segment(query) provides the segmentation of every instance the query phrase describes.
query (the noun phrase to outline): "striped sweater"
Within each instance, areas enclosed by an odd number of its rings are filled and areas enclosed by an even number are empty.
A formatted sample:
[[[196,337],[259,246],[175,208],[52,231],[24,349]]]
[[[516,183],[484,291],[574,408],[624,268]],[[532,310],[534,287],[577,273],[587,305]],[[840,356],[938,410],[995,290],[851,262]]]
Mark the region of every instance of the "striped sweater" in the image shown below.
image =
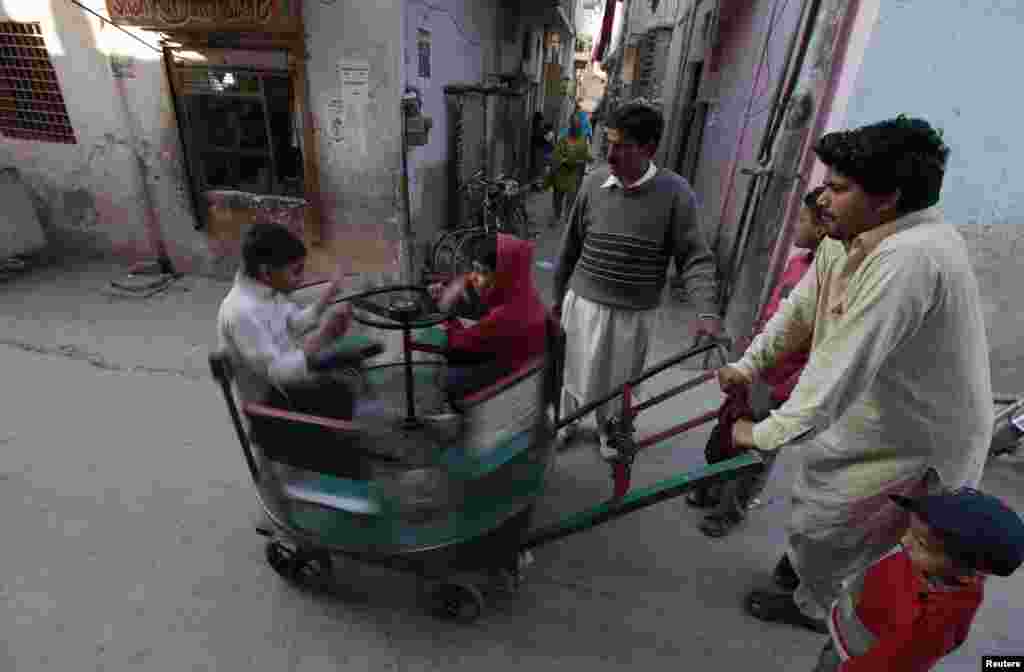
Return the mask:
[[[554,305],[560,306],[569,288],[581,298],[612,307],[639,310],[658,307],[667,278],[669,261],[675,259],[677,278],[672,282],[673,289],[681,290],[701,313],[718,314],[715,261],[699,224],[697,198],[687,181],[672,171],[659,169],[653,178],[632,189],[603,186],[609,176],[609,168],[601,167],[586,178],[573,207],[563,238],[554,280]]]

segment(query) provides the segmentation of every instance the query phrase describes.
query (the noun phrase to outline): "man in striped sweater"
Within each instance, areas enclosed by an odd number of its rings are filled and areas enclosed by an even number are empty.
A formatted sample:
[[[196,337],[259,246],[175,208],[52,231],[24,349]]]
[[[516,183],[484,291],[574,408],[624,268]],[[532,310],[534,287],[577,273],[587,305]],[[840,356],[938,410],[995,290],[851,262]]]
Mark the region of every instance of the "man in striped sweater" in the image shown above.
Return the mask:
[[[667,278],[669,261],[675,259],[677,279],[671,284],[697,306],[699,317],[695,332],[718,336],[722,329],[717,304],[716,264],[699,224],[697,196],[686,180],[672,171],[656,167],[651,160],[657,148],[665,124],[660,113],[646,105],[628,104],[619,109],[607,123],[608,166],[594,170],[584,181],[571,212],[563,237],[554,280],[554,300],[566,337],[563,401],[564,416],[593,400],[599,399],[643,371],[654,318]],[[608,428],[615,409],[613,401],[595,411],[604,459],[614,459],[617,455],[608,443]]]

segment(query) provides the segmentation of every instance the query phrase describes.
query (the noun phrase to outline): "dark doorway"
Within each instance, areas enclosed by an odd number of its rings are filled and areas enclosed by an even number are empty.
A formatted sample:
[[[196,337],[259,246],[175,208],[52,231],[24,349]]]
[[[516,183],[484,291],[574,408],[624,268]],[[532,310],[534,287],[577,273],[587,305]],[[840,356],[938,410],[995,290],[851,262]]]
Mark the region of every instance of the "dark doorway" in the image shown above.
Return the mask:
[[[692,184],[695,182],[697,167],[703,135],[703,131],[709,108],[709,102],[699,100],[699,94],[704,66],[704,61],[694,61],[687,66],[686,83],[686,95],[683,112],[681,118],[680,150],[677,155],[677,164],[674,169]]]

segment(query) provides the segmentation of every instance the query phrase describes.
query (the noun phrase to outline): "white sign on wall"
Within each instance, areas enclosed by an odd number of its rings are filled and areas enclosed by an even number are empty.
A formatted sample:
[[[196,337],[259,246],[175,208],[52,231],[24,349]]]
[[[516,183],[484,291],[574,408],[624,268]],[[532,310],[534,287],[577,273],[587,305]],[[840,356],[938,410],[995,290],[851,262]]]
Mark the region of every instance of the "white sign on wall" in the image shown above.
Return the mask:
[[[338,73],[341,95],[340,102],[343,112],[341,116],[341,143],[345,145],[348,154],[364,158],[367,154],[367,126],[366,111],[369,93],[369,74],[370,66],[368,61],[356,59],[341,59],[338,63]]]
[[[344,141],[345,114],[345,107],[343,101],[339,98],[329,100],[326,107],[325,122],[325,130],[328,137],[333,143],[340,143]]]

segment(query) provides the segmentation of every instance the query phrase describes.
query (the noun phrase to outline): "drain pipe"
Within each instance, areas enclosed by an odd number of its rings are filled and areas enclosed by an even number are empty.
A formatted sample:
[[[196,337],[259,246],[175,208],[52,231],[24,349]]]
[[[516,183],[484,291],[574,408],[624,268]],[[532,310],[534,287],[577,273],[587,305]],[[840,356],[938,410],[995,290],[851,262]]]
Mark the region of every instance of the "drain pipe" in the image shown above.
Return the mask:
[[[414,269],[413,265],[414,245],[414,237],[411,218],[411,200],[409,188],[407,120],[407,98],[415,99],[418,95],[418,91],[412,87],[407,86],[400,110],[401,122],[401,178],[402,220],[401,225],[402,249],[400,256],[405,258],[400,260],[402,279],[402,283],[406,285],[414,284]]]
[[[761,57],[753,74],[750,91],[743,115],[743,121],[729,165],[727,179],[712,248],[712,253],[719,259],[721,255],[719,248],[729,207],[731,205],[735,182],[743,149],[752,116],[751,113],[757,90],[761,83],[762,75],[766,61],[772,35],[772,26],[776,21],[776,16],[779,6],[779,0],[775,0],[768,21],[768,28],[765,32],[765,41]]]
[[[736,232],[731,248],[721,288],[719,308],[722,314],[726,313],[740,272],[753,222],[760,210],[761,199],[767,191],[775,170],[771,166],[775,141],[783,117],[788,108],[793,91],[802,69],[820,6],[822,0],[804,0],[800,10],[797,29],[789,40],[785,64],[781,72],[782,77],[775,88],[768,124],[762,136],[757,157],[759,169],[740,169],[741,173],[750,177]],[[762,307],[759,302],[755,316],[755,323]]]

